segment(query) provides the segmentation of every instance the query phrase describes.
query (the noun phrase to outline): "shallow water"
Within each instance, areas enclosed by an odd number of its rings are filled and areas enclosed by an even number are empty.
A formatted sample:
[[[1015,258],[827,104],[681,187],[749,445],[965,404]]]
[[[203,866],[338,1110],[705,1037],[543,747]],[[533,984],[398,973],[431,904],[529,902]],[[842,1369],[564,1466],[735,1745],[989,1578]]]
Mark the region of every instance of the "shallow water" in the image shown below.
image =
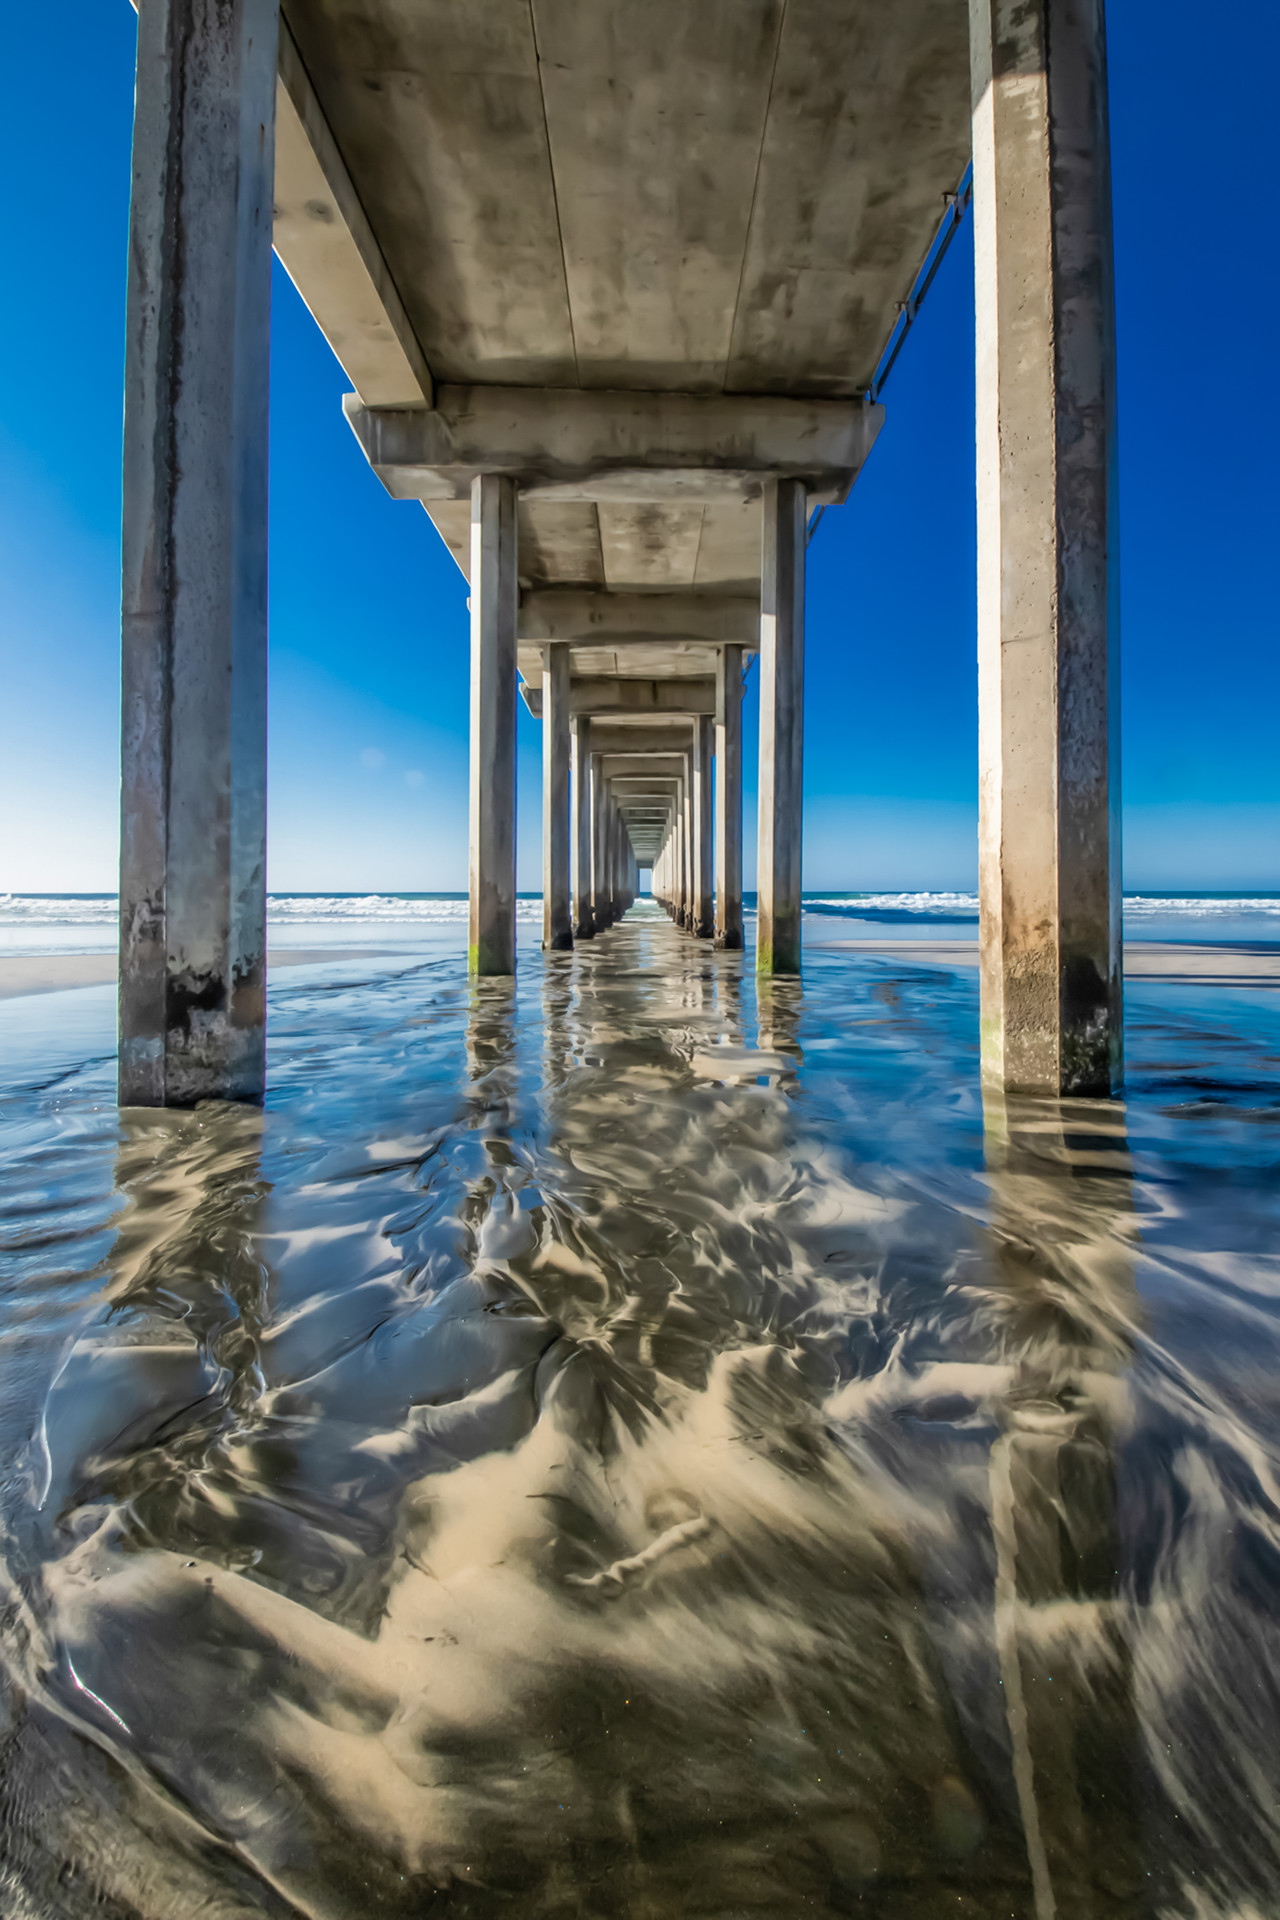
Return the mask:
[[[1125,1103],[982,1102],[976,1072],[973,975],[816,953],[799,985],[757,990],[749,970],[642,911],[574,956],[523,955],[518,984],[469,987],[452,957],[363,978],[330,963],[272,986],[269,1110],[115,1114],[106,989],[80,993],[75,1031],[43,1031],[54,1001],[31,1002],[0,1107],[3,1721],[0,1908],[6,1920],[267,1915],[776,1915],[1259,1918],[1280,1905],[1280,1751],[1276,1750],[1280,1544],[1280,1019],[1266,993],[1131,989]]]

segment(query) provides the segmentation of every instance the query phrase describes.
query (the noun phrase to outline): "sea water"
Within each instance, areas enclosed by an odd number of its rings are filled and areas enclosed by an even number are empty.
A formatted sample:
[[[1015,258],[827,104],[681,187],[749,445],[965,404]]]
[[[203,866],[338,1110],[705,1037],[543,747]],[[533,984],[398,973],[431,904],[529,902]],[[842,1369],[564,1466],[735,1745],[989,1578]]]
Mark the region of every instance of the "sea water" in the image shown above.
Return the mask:
[[[1138,984],[1128,992],[1126,1097],[1113,1103],[983,1099],[973,971],[814,949],[802,981],[757,985],[745,959],[690,941],[648,905],[570,956],[523,951],[516,983],[467,983],[454,943],[273,975],[267,1111],[116,1112],[109,987],[0,1006],[0,1518],[1,1524],[0,1912],[9,1920],[192,1920],[252,1915],[791,1916],[1263,1919],[1280,1903],[1280,995]]]
[[[467,895],[455,892],[334,894],[276,892],[268,896],[269,944],[280,947],[345,946],[357,940],[400,949],[432,944],[444,953],[453,949],[467,916]],[[956,939],[977,938],[978,896],[965,892],[810,892],[804,894],[804,913],[809,936],[821,939]],[[1165,941],[1280,941],[1280,893],[1129,894],[1123,903],[1127,937]],[[59,952],[84,954],[113,952],[118,944],[118,908],[115,894],[0,894],[0,958]],[[528,893],[517,898],[517,935],[527,940],[541,928],[541,895]],[[754,921],[755,895],[744,894],[744,915],[749,930]]]

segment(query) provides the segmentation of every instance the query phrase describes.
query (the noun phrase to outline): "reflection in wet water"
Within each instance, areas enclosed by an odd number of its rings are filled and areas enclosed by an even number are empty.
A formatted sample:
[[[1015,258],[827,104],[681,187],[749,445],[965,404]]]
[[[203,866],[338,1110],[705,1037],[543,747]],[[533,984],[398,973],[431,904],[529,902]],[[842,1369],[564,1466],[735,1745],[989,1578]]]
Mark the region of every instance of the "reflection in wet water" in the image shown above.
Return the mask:
[[[1241,1916],[1271,1912],[1279,1879],[1275,1741],[1277,1054],[1273,1038],[1153,1006],[1135,1024],[1130,1107],[979,1100],[971,982],[940,971],[829,959],[759,995],[738,954],[716,954],[639,914],[583,951],[526,964],[518,986],[467,983],[439,962],[382,982],[292,986],[275,1001],[272,1111],[113,1116],[97,1071],[8,1097],[4,1213],[13,1278],[2,1300],[5,1729],[0,1911],[17,1916],[472,1915],[708,1915]]]

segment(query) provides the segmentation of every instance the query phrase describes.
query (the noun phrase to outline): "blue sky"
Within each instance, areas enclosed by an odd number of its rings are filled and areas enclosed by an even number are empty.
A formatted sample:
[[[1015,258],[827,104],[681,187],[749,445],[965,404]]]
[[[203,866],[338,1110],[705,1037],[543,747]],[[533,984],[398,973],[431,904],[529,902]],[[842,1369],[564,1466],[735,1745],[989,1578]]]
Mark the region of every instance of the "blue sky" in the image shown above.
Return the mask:
[[[1252,0],[1232,22],[1248,60],[1216,58],[1192,0],[1112,0],[1110,30],[1120,364],[1126,885],[1151,888],[1280,887],[1280,638],[1275,589],[1279,407],[1274,371],[1277,277],[1270,186],[1280,9]],[[134,21],[128,0],[74,0],[70,8],[8,9],[0,28],[0,131],[8,292],[0,309],[5,371],[0,420],[0,889],[113,889],[116,857],[121,380]],[[464,583],[419,508],[387,499],[341,419],[344,377],[278,268],[273,323],[271,590],[271,884],[308,889],[461,887],[465,882],[467,641]],[[827,514],[810,550],[806,767],[806,884],[816,887],[945,887],[973,885],[976,769],[971,251],[968,227],[954,245],[886,390],[887,425],[847,508]],[[521,721],[521,885],[538,884],[539,741],[535,723]],[[747,794],[748,841],[754,842],[754,791]]]

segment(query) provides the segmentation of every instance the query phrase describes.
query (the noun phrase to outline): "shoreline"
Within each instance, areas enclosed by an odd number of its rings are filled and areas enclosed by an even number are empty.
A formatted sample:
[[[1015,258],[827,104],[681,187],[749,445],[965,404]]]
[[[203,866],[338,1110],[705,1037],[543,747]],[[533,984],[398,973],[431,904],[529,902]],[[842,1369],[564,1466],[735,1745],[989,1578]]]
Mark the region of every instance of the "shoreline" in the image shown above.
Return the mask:
[[[114,952],[91,954],[55,953],[0,957],[0,1001],[116,983],[118,973],[118,958]],[[397,956],[399,950],[370,944],[311,948],[283,948],[268,952],[268,972],[281,967]]]
[[[1280,987],[1280,943],[1225,941],[1175,942],[1129,938],[1125,941],[1123,970],[1126,981],[1155,980],[1172,985],[1238,987]],[[978,941],[850,940],[807,941],[807,951],[857,953],[870,958],[976,970],[979,963]]]
[[[1231,987],[1280,987],[1280,942],[1176,942],[1129,939],[1125,944],[1124,974],[1129,980],[1157,980],[1170,984]],[[0,1001],[112,984],[117,978],[117,955],[108,952],[97,954],[53,953],[0,957]],[[805,945],[812,953],[847,953],[883,961],[975,970],[978,965],[978,940],[864,939],[810,939]],[[338,947],[278,948],[269,952],[268,969],[385,958],[403,958],[412,965],[414,956],[397,947],[355,943]]]

